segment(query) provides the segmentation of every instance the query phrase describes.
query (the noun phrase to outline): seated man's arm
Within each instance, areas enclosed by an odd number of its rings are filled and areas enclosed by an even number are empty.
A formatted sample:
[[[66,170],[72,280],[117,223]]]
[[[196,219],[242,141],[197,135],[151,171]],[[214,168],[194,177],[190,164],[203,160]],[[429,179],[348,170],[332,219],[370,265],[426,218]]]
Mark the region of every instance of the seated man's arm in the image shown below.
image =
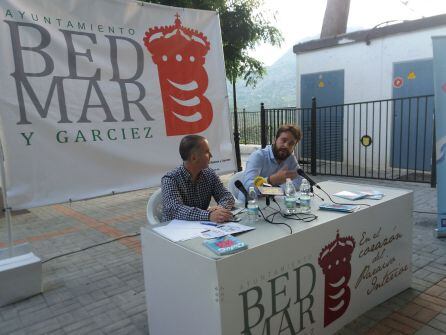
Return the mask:
[[[181,220],[198,221],[207,221],[210,219],[210,215],[209,211],[205,210],[195,207],[191,207],[184,204],[174,179],[172,177],[164,176],[161,181],[162,194],[163,210],[163,216],[164,220],[170,220],[177,219]]]
[[[283,167],[279,170],[269,176],[269,182],[274,186],[281,186],[285,184],[287,178],[292,179],[295,186],[300,184],[300,178],[297,173],[297,169],[298,165],[297,161],[294,155],[292,155],[287,158]],[[297,185],[296,183],[297,180]]]

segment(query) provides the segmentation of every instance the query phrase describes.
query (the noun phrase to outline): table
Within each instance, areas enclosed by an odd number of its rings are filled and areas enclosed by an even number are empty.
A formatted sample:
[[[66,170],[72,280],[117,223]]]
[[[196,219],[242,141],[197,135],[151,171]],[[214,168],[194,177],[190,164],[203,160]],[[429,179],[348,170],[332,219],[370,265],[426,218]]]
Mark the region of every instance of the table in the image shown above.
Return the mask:
[[[366,311],[409,287],[411,282],[412,212],[413,196],[410,190],[352,184],[329,181],[318,184],[330,194],[343,190],[355,191],[373,188],[383,191],[385,195],[382,200],[359,200],[355,202],[371,204],[353,213],[343,213],[318,210],[319,198],[313,197],[311,211],[319,217],[310,223],[286,221],[292,228],[292,234],[286,226],[258,222],[255,230],[239,235],[239,239],[248,243],[249,249],[232,255],[219,257],[203,246],[200,238],[178,243],[174,243],[158,235],[148,227],[142,228],[143,266],[150,335],[179,334],[183,335],[320,334],[331,334]],[[335,197],[337,202],[349,202]],[[324,198],[324,194],[316,190]],[[266,212],[272,209],[262,209]]]

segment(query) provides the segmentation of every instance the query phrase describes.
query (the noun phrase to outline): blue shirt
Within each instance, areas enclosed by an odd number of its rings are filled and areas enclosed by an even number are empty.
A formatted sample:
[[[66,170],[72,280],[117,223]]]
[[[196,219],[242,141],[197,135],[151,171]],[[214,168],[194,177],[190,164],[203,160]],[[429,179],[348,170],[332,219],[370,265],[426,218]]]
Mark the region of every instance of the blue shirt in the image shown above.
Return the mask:
[[[163,221],[169,221],[175,219],[194,221],[209,221],[210,212],[207,209],[213,196],[219,205],[230,210],[234,204],[234,199],[232,195],[223,185],[220,179],[212,169],[208,168],[202,170],[194,183],[192,177],[189,171],[182,165],[163,176],[161,180],[163,211]]]
[[[249,187],[254,185],[253,182],[256,176],[261,176],[266,178],[275,173],[286,166],[288,170],[292,170],[296,171],[300,167],[294,155],[290,155],[287,159],[283,161],[279,164],[276,160],[273,153],[271,144],[262,149],[257,150],[251,154],[248,160],[245,171],[244,170],[243,184],[248,191]],[[297,191],[298,190],[301,182],[302,177],[298,176],[293,181]],[[239,200],[243,201],[244,198],[240,191],[237,196]],[[285,183],[280,185],[284,190]]]

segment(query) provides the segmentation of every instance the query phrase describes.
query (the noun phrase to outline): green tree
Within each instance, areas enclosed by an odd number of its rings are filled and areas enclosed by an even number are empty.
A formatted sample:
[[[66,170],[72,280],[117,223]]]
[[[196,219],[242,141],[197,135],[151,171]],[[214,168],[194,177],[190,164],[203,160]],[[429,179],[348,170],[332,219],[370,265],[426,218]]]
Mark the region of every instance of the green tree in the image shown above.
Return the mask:
[[[270,20],[261,10],[263,4],[263,0],[233,0],[227,2],[225,7],[219,10],[221,25],[226,72],[229,81],[234,84],[238,78],[243,78],[247,85],[254,85],[265,73],[265,69],[263,63],[254,58],[249,56],[248,52],[256,47],[260,42],[269,43],[273,45],[280,45],[283,39],[278,29],[273,26]]]

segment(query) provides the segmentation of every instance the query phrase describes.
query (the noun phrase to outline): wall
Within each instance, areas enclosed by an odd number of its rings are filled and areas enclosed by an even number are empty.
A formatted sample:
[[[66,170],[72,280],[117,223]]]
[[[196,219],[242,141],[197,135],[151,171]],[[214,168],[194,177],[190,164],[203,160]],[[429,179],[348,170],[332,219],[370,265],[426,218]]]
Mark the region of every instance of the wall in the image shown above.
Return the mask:
[[[377,39],[372,39],[369,46],[365,42],[353,43],[348,43],[324,49],[317,50],[296,55],[297,87],[296,94],[298,107],[300,107],[301,100],[300,75],[327,71],[344,70],[345,75],[344,82],[344,103],[351,103],[392,98],[393,64],[397,62],[411,61],[432,58],[432,43],[431,36],[446,35],[446,24],[445,26],[414,32],[392,35]],[[392,112],[389,106],[389,112],[382,114],[387,116],[388,127],[384,127],[386,118],[375,113],[374,121],[372,113],[368,115],[367,123],[371,125],[373,120],[377,125],[381,121],[382,127],[375,127],[372,133],[370,129],[365,130],[365,118],[364,111],[362,111],[362,123],[359,125],[359,109],[356,113],[355,121],[350,117],[347,121],[344,117],[344,135],[343,158],[356,165],[364,164],[365,160],[370,167],[373,158],[374,165],[389,166],[390,156],[391,158],[389,141],[391,141],[390,126],[392,119]],[[366,133],[378,139],[378,132],[381,132],[382,143],[374,143],[373,153],[372,146],[366,149],[359,142],[360,137]],[[387,134],[387,141],[383,139],[383,132]],[[352,151],[352,140],[355,146]]]

